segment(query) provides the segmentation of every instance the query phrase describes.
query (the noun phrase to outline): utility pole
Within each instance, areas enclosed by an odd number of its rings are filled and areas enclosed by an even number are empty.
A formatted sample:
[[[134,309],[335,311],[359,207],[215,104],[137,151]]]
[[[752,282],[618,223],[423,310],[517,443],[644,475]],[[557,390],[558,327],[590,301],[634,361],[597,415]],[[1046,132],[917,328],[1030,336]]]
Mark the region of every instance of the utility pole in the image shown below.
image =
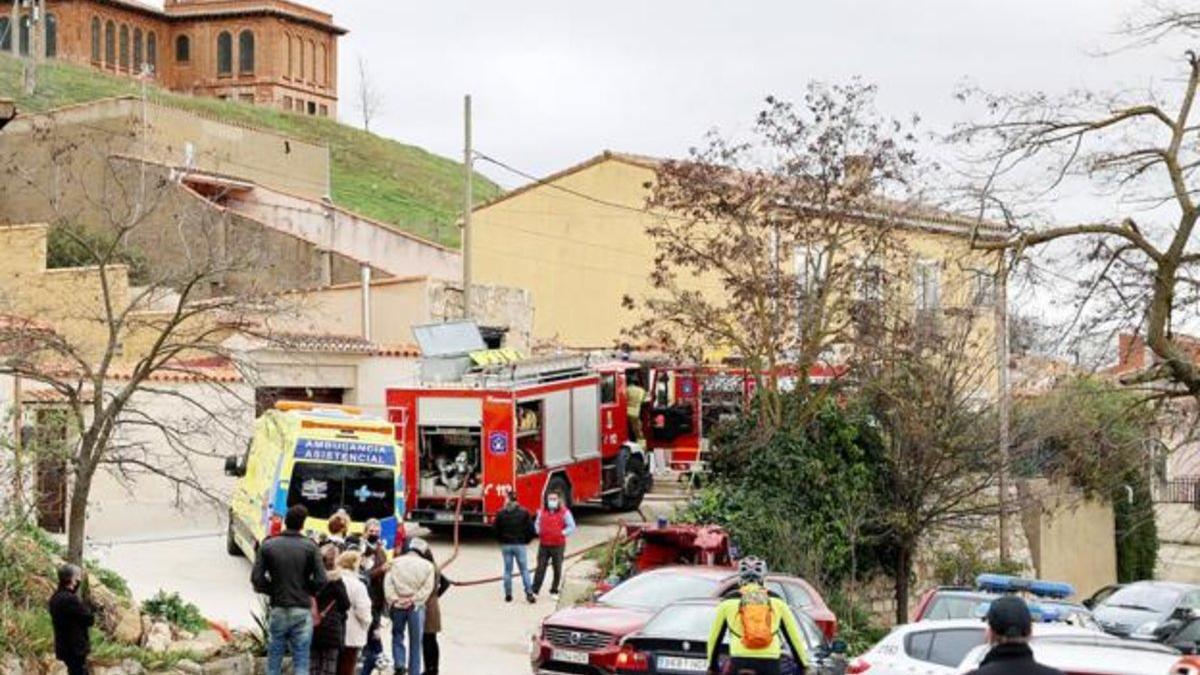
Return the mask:
[[[1007,322],[1007,277],[1008,269],[1002,256],[996,281],[995,314],[996,346],[996,357],[998,373],[999,453],[1001,463],[998,478],[999,500],[999,554],[1001,563],[1007,563],[1010,559],[1008,528],[1009,520],[1009,497],[1008,492],[1010,456],[1010,398],[1008,370],[1009,360],[1009,341]]]
[[[463,319],[471,319],[472,287],[471,260],[471,235],[473,159],[472,140],[472,118],[471,97],[468,93],[464,98],[464,201],[461,239],[462,253]]]
[[[19,42],[21,13],[20,12],[21,0],[13,0],[10,10],[10,19],[8,31],[9,37],[9,46],[13,57],[17,59],[20,55]]]

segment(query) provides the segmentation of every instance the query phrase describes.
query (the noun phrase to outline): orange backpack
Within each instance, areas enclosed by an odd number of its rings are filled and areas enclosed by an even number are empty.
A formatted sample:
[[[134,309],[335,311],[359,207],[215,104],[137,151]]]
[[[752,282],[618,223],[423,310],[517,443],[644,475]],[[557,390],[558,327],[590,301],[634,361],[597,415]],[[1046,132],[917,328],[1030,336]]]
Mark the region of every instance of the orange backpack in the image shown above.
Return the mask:
[[[741,588],[741,599],[739,605],[739,615],[742,626],[741,642],[746,649],[757,650],[769,647],[774,642],[774,615],[768,591],[760,586]]]

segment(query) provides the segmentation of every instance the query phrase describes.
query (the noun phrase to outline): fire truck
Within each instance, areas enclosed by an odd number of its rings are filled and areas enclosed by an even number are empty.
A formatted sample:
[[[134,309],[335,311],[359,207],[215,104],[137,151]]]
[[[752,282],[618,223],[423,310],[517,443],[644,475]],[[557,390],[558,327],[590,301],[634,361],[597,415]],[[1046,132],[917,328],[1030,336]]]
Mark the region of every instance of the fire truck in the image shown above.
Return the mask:
[[[594,364],[585,355],[522,359],[475,348],[475,341],[445,336],[459,329],[416,330],[424,355],[421,383],[387,389],[388,414],[404,450],[408,519],[423,524],[490,524],[511,489],[526,508],[537,509],[548,491],[560,491],[568,505],[592,502],[617,510],[636,510],[650,485],[649,461],[643,446],[629,439],[626,408],[627,372],[637,366],[617,361]]]

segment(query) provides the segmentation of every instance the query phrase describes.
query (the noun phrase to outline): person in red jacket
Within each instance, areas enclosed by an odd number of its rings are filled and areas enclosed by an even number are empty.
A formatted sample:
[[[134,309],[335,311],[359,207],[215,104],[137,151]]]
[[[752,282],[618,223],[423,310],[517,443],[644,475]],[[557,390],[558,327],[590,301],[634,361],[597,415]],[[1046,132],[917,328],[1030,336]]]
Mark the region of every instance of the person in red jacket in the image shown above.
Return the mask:
[[[563,503],[562,495],[555,491],[546,493],[544,508],[538,510],[535,522],[535,527],[539,540],[537,559],[537,567],[533,584],[533,595],[538,595],[545,577],[547,563],[553,564],[553,575],[550,588],[550,595],[556,599],[559,592],[562,570],[562,566],[567,539],[577,529],[573,516]]]

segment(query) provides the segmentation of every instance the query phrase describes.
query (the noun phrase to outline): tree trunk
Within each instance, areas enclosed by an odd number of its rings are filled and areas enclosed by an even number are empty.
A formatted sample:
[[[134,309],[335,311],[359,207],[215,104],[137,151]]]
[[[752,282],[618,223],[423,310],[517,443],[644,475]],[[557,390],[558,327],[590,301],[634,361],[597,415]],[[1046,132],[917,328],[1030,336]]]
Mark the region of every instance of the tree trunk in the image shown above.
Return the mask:
[[[11,52],[14,57],[20,57],[19,39],[20,35],[20,21],[19,0],[13,0],[10,15],[9,31],[10,35],[10,48]]]
[[[909,611],[908,604],[912,566],[912,556],[915,546],[910,542],[901,542],[898,549],[895,571],[894,586],[894,599],[896,603],[896,624],[904,624],[910,622],[908,617]]]
[[[69,562],[79,565],[83,563],[87,509],[95,468],[83,464],[77,471],[71,495],[67,526],[68,532],[68,549],[67,558]]]

